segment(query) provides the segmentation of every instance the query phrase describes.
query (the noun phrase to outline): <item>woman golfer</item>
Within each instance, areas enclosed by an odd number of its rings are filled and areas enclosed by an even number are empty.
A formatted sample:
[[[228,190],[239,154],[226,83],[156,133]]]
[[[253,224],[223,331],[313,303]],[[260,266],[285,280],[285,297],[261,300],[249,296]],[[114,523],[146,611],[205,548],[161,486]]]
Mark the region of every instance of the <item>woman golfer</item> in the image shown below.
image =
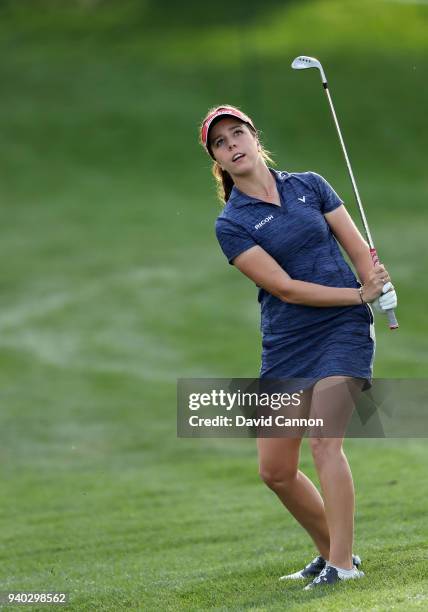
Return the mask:
[[[397,298],[388,273],[382,265],[373,266],[368,246],[351,219],[338,195],[322,177],[314,172],[294,173],[276,171],[267,165],[271,160],[261,144],[253,121],[236,107],[222,106],[210,110],[201,126],[201,142],[214,161],[213,172],[225,207],[216,221],[216,234],[227,260],[258,285],[261,309],[262,355],[260,377],[274,379],[297,378],[311,381],[305,392],[309,397],[311,415],[332,414],[340,415],[351,410],[360,391],[370,385],[375,344],[370,302],[381,312],[396,307]],[[301,438],[258,437],[259,468],[261,477],[313,539],[320,554],[303,569],[282,579],[312,579],[305,589],[363,576],[359,569],[360,559],[352,554],[354,510],[354,490],[351,472],[342,447],[343,435],[332,437],[310,437],[309,442],[321,485],[322,497],[312,482],[298,469]],[[355,267],[360,283],[343,257],[338,242],[343,247]]]

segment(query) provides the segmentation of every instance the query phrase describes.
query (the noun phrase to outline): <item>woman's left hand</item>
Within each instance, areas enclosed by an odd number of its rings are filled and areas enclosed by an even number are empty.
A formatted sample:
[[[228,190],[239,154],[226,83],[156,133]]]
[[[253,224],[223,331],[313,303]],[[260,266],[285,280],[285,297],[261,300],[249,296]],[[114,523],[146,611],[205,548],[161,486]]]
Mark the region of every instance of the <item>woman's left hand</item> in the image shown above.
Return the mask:
[[[386,314],[387,310],[395,309],[397,306],[397,296],[394,288],[391,282],[386,282],[382,289],[382,295],[371,303],[375,311],[382,314]]]

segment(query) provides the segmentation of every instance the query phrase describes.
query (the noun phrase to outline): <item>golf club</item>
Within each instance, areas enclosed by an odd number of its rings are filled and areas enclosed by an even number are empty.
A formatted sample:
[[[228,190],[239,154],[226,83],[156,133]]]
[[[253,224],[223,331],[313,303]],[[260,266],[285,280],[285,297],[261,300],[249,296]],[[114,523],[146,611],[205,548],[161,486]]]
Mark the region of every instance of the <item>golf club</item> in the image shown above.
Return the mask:
[[[379,259],[371,235],[363,207],[344,142],[333,104],[325,74],[321,64],[316,58],[305,56],[297,56],[290,66],[294,69],[299,70],[311,68],[317,68],[320,72],[321,78],[327,97],[339,138],[351,181],[354,193],[358,206],[361,218],[363,224],[373,263],[375,266],[379,261]],[[387,313],[390,329],[397,329],[399,326],[393,309],[389,309]]]

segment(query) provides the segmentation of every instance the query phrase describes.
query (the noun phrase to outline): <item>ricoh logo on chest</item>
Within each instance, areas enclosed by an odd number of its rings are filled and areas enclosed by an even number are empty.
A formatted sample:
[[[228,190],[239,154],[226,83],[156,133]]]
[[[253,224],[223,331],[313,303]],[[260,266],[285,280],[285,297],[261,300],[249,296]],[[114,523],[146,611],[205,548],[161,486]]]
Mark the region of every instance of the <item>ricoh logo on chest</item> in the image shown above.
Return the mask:
[[[261,228],[267,223],[271,221],[274,217],[273,215],[269,215],[269,216],[262,220],[254,226],[256,230],[260,229]]]

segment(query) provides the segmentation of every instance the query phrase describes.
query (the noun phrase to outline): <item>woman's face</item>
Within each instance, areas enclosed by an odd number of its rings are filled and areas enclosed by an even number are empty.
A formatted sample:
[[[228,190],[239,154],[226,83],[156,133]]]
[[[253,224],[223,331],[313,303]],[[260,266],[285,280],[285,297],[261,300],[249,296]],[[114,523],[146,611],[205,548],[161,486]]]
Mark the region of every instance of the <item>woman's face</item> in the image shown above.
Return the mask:
[[[216,123],[211,129],[209,135],[212,152],[218,164],[232,176],[238,176],[250,173],[253,169],[259,157],[259,144],[256,136],[246,124],[233,117],[226,117]]]

